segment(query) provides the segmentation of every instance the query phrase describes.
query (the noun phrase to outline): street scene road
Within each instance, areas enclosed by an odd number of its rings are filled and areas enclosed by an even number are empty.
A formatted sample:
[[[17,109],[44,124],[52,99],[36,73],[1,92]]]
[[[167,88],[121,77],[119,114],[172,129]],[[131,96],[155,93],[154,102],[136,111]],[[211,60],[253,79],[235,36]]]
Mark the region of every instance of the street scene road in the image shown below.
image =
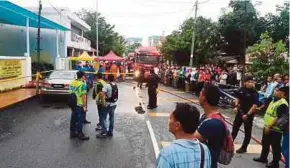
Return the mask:
[[[63,0],[0,0],[0,168],[167,168],[171,167],[186,168],[277,168],[282,167],[289,168],[289,71],[289,21],[290,1],[280,0],[87,0],[80,1]]]
[[[0,147],[1,151],[0,158],[1,162],[0,167],[22,168],[27,167],[35,167],[50,168],[54,167],[83,168],[127,168],[132,167],[137,168],[154,167],[155,162],[155,158],[152,145],[146,124],[144,115],[137,114],[134,108],[140,104],[132,87],[124,83],[119,84],[120,94],[120,98],[116,111],[115,128],[114,137],[107,139],[96,139],[96,135],[95,128],[98,120],[96,107],[91,95],[89,95],[87,119],[93,123],[84,126],[84,132],[90,136],[90,140],[85,142],[69,138],[69,132],[70,110],[66,105],[65,99],[50,100],[44,104],[39,104],[37,97],[0,112]]]
[[[187,102],[177,97],[161,91],[158,95],[158,108],[154,110],[149,110],[145,109],[146,113],[142,114],[138,114],[134,109],[140,103],[145,107],[148,101],[147,89],[134,88],[135,82],[128,82],[119,83],[120,93],[120,97],[116,111],[115,128],[114,137],[105,139],[96,139],[95,127],[98,120],[97,112],[94,100],[91,99],[91,91],[89,95],[87,119],[93,123],[84,126],[84,132],[90,136],[90,140],[84,142],[74,139],[69,139],[69,130],[70,110],[66,105],[65,99],[61,97],[57,99],[49,99],[46,103],[40,104],[38,98],[33,98],[22,103],[1,111],[0,116],[0,147],[1,151],[0,158],[1,160],[0,167],[9,167],[13,168],[24,167],[73,167],[78,168],[82,167],[117,168],[150,168],[155,166],[155,156],[154,143],[157,143],[158,150],[170,143],[174,138],[168,131],[168,115],[173,111],[176,102]],[[264,165],[252,161],[252,157],[260,155],[261,146],[254,141],[252,139],[247,154],[236,154],[232,163],[228,166],[219,165],[222,167],[228,167],[232,168],[237,167],[264,167]],[[198,103],[198,99],[190,94],[167,87],[161,86],[160,88],[189,99]],[[240,132],[236,141],[237,148],[241,144],[244,134]],[[254,136],[261,138],[261,130],[254,125]],[[233,120],[230,110],[221,110],[227,116],[229,120]],[[151,135],[146,121],[152,126],[153,135]],[[152,141],[152,136],[156,138],[156,141]],[[203,110],[197,105],[201,111]]]

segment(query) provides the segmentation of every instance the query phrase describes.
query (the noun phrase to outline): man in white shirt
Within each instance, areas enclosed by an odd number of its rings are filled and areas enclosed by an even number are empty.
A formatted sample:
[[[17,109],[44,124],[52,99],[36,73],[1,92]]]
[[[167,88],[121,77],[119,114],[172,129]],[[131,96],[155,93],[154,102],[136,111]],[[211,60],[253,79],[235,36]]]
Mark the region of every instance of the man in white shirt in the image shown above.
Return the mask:
[[[102,92],[100,93],[100,97],[102,97],[104,96],[106,101],[104,105],[103,109],[100,114],[101,120],[100,119],[101,123],[100,124],[102,128],[102,132],[95,137],[100,138],[104,138],[111,137],[113,136],[114,120],[114,116],[115,110],[117,106],[118,94],[118,88],[116,82],[115,84],[115,80],[114,75],[110,74],[108,76],[108,80],[107,84],[103,86]],[[109,130],[107,130],[106,124],[107,116],[109,113]]]
[[[190,80],[191,91],[194,92],[196,87],[196,83],[197,79],[196,80],[195,76],[197,72],[196,68],[192,68]]]

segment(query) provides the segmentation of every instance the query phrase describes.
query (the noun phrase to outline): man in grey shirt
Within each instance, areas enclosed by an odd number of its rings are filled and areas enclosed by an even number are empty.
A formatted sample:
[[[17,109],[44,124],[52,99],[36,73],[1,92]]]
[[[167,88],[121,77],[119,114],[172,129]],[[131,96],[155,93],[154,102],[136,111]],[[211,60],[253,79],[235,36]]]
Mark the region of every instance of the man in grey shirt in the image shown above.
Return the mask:
[[[108,76],[108,80],[107,84],[103,86],[102,93],[101,91],[100,96],[104,96],[106,101],[104,105],[104,107],[100,114],[101,120],[100,119],[101,123],[100,124],[102,128],[102,132],[95,137],[100,138],[104,138],[111,137],[113,136],[114,120],[114,115],[117,104],[118,96],[118,88],[116,83],[114,82],[115,80],[114,76],[111,74],[109,75]],[[109,129],[107,130],[106,124],[107,116],[109,113]]]

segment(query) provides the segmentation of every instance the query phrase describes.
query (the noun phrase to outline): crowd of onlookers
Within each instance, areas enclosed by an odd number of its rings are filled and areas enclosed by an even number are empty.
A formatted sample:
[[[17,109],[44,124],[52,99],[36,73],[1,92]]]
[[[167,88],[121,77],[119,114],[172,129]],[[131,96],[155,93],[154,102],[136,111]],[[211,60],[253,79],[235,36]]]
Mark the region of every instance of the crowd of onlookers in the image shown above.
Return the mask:
[[[198,68],[194,68],[174,66],[168,66],[164,65],[160,67],[160,72],[161,82],[168,86],[172,86],[176,88],[182,89],[186,89],[189,91],[196,93],[198,95],[203,87],[204,84],[210,82],[219,83],[223,85],[241,86],[240,85],[242,76],[241,75],[241,68],[238,66],[232,66],[227,68],[223,68],[217,65],[208,65],[208,64]]]

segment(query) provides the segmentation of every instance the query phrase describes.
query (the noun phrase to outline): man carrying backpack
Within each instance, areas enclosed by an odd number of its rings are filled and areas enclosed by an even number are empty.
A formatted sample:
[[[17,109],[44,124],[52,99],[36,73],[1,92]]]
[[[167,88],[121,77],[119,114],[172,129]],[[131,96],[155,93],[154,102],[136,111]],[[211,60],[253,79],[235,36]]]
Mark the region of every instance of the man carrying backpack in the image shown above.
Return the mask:
[[[72,82],[69,87],[70,93],[71,93],[69,97],[69,106],[71,107],[72,111],[70,125],[70,137],[73,138],[77,137],[81,140],[89,140],[89,137],[84,135],[83,131],[82,130],[84,121],[84,115],[87,110],[87,99],[86,97],[87,91],[85,83],[83,82],[85,79],[85,73],[82,71],[78,71],[77,74],[77,79]]]
[[[194,137],[198,138],[202,142],[206,143],[210,151],[211,155],[211,168],[217,168],[218,162],[225,165],[229,164],[233,156],[234,150],[234,146],[232,138],[230,133],[225,123],[225,119],[222,116],[218,111],[218,105],[220,94],[218,87],[211,84],[206,84],[200,94],[199,101],[204,110],[204,114],[201,119],[199,127],[194,134]]]
[[[101,78],[103,78],[103,74],[99,73],[96,75],[97,81],[97,83],[94,88],[93,93],[93,99],[97,101],[96,102],[98,113],[99,121],[96,128],[96,131],[103,129],[102,128],[100,124],[101,122],[101,111],[103,110],[105,103],[105,97],[101,97],[100,95],[100,91],[101,93],[103,88],[107,83]]]
[[[100,116],[101,114],[101,119],[100,124],[102,128],[102,132],[95,137],[100,138],[113,137],[114,119],[114,115],[117,104],[118,96],[118,89],[117,84],[113,81],[115,81],[114,75],[110,74],[109,76],[108,74],[108,83],[103,86],[102,92],[99,94],[101,98],[105,98],[105,102],[106,101],[102,110],[101,111]],[[107,130],[106,123],[107,116],[109,113],[109,130]]]

